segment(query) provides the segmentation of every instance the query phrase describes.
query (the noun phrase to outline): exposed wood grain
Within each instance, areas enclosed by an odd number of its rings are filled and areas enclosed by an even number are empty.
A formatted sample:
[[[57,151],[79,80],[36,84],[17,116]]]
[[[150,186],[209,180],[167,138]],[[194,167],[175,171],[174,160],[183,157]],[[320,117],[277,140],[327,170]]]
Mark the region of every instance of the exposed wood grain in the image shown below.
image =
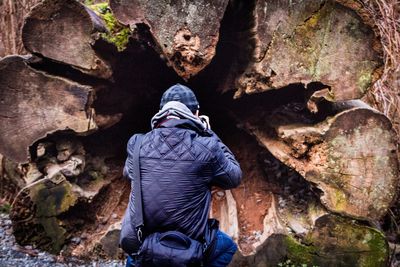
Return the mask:
[[[26,162],[28,159],[28,148],[37,140],[43,138],[48,134],[56,131],[69,129],[82,134],[92,131],[97,127],[91,118],[93,111],[90,107],[93,95],[91,87],[81,85],[71,81],[36,71],[27,65],[27,59],[16,56],[5,57],[0,63],[0,150],[5,156],[18,162]]]
[[[364,95],[379,75],[378,68],[382,66],[381,55],[374,48],[375,36],[372,29],[363,22],[356,12],[339,4],[332,0],[326,1],[295,1],[281,0],[272,2],[259,0],[256,7],[256,26],[255,30],[258,44],[254,52],[253,59],[244,72],[236,80],[236,92],[235,97],[239,97],[243,94],[250,94],[279,88],[292,84],[301,83],[306,85],[312,82],[319,82],[330,88],[330,101],[358,99]]]
[[[59,0],[54,1],[50,0],[45,0],[33,8],[26,18],[22,31],[22,38],[25,48],[30,52],[69,65],[80,70],[85,73],[103,78],[109,78],[112,74],[110,67],[102,58],[97,55],[92,46],[97,38],[99,32],[105,31],[105,26],[102,20],[95,13],[78,2],[74,0],[67,0],[63,1]]]

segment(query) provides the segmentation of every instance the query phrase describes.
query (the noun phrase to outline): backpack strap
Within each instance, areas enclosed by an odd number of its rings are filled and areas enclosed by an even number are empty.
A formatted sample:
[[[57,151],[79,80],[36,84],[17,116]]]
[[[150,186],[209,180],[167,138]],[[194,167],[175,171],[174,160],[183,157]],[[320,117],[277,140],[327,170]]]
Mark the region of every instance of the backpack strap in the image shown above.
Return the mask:
[[[144,227],[143,215],[142,196],[140,170],[140,156],[139,158],[141,143],[142,145],[143,135],[138,135],[135,142],[133,152],[133,156],[131,164],[132,168],[130,173],[133,180],[131,184],[133,187],[134,200],[135,218],[135,228],[138,240],[141,244],[143,242],[142,237],[143,239],[143,225]]]

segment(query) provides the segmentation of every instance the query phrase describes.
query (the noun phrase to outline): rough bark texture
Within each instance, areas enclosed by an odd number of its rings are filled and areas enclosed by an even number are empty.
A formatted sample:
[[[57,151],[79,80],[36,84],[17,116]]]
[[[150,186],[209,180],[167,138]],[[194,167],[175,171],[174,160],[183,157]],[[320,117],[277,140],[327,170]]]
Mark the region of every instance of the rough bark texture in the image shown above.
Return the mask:
[[[375,70],[383,64],[378,54],[373,48],[375,38],[372,30],[364,24],[361,18],[353,11],[333,1],[288,1],[284,0],[271,2],[265,1],[257,1],[256,10],[256,29],[257,47],[254,52],[254,57],[243,74],[236,81],[237,90],[235,96],[280,88],[291,84],[302,83],[306,85],[312,82],[319,82],[330,88],[329,94],[325,98],[336,101],[361,98],[377,78]]]
[[[127,1],[111,1],[112,16],[106,4],[91,6],[101,18],[76,1],[45,1],[31,12],[24,27],[24,45],[38,57],[34,61],[19,57],[7,57],[0,62],[0,152],[6,156],[0,161],[0,192],[2,196],[16,194],[11,211],[15,236],[21,245],[33,244],[57,254],[63,247],[65,254],[80,256],[123,257],[117,245],[121,219],[128,202],[129,182],[121,178],[127,140],[133,133],[148,131],[150,118],[158,109],[159,100],[164,90],[172,84],[194,76],[189,85],[196,90],[203,112],[211,116],[213,129],[232,150],[241,164],[244,175],[242,185],[232,190],[212,189],[212,216],[220,220],[222,229],[238,242],[239,250],[231,266],[274,266],[288,259],[298,265],[305,264],[321,266],[387,266],[389,252],[384,234],[375,228],[383,219],[394,198],[398,181],[398,167],[395,136],[390,122],[385,116],[357,102],[339,100],[360,98],[373,82],[381,64],[373,32],[359,6],[350,1],[340,1],[344,6],[332,1],[176,1],[164,2],[149,0]],[[117,21],[131,26],[133,32],[122,29],[124,46],[120,50],[102,40],[103,18],[109,28]]]
[[[121,1],[111,0],[110,5],[115,15],[122,23],[131,25],[131,27],[136,27],[136,25],[145,24],[149,27],[157,46],[156,49],[162,52],[169,63],[182,78],[187,79],[196,74],[209,64],[214,55],[219,35],[219,26],[228,1],[224,0],[213,1],[207,0],[185,1],[174,1],[166,2],[154,0],[139,0],[131,1],[125,0]]]
[[[112,74],[111,70],[107,63],[97,55],[92,46],[98,37],[98,33],[106,31],[104,22],[92,11],[75,0],[57,1],[47,0],[34,7],[25,21],[22,31],[22,39],[25,47],[28,51],[62,63],[68,64],[86,73],[103,78],[109,78]]]
[[[21,30],[24,20],[23,20],[26,15],[34,5],[40,2],[42,0],[4,0],[0,2],[0,57],[12,54],[26,54],[27,52],[23,46],[21,36]]]
[[[12,202],[19,191],[25,184],[21,170],[20,166],[16,163],[6,158],[0,154],[0,194],[2,201],[9,203]]]

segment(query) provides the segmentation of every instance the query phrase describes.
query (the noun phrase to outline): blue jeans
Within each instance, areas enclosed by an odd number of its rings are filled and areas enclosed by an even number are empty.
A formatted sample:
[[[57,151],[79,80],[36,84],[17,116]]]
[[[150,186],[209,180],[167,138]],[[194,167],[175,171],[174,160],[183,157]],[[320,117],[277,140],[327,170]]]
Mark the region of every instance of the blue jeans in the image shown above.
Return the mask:
[[[217,232],[215,248],[214,249],[209,256],[207,267],[224,267],[228,265],[231,261],[233,256],[237,250],[237,246],[231,238],[227,235],[221,231],[220,230]]]
[[[209,257],[207,267],[226,267],[231,261],[233,256],[237,250],[237,246],[230,237],[221,231],[217,232],[215,248],[211,253]],[[134,260],[132,257],[128,256],[127,260],[126,267],[131,267],[135,266],[134,264]]]

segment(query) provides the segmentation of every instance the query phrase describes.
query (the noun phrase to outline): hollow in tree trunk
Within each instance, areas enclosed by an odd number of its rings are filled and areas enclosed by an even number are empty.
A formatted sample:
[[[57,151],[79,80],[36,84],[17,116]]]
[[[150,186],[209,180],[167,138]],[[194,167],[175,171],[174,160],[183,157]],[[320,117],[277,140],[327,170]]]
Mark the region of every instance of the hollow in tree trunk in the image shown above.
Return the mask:
[[[26,19],[23,34],[24,45],[35,57],[8,57],[0,60],[0,151],[4,156],[1,166],[3,191],[20,189],[13,203],[11,214],[15,236],[20,245],[32,244],[57,254],[63,247],[65,253],[80,256],[122,257],[122,252],[117,249],[118,233],[130,191],[129,182],[122,178],[126,144],[132,134],[149,130],[150,117],[158,111],[159,100],[164,90],[174,83],[186,81],[195,91],[201,103],[201,110],[211,116],[212,127],[232,150],[241,164],[244,173],[242,185],[232,190],[211,189],[213,198],[211,215],[221,220],[221,229],[234,238],[240,247],[232,266],[274,266],[288,258],[297,263],[324,266],[386,266],[389,253],[385,236],[376,226],[385,215],[395,196],[398,180],[398,167],[395,135],[390,122],[385,116],[358,101],[378,76],[382,63],[377,39],[358,6],[356,12],[348,1],[238,1],[177,1],[161,4],[153,0],[127,1],[111,1],[110,8],[103,4],[87,7],[75,1],[45,1],[33,9]],[[110,21],[119,26],[110,29]]]

